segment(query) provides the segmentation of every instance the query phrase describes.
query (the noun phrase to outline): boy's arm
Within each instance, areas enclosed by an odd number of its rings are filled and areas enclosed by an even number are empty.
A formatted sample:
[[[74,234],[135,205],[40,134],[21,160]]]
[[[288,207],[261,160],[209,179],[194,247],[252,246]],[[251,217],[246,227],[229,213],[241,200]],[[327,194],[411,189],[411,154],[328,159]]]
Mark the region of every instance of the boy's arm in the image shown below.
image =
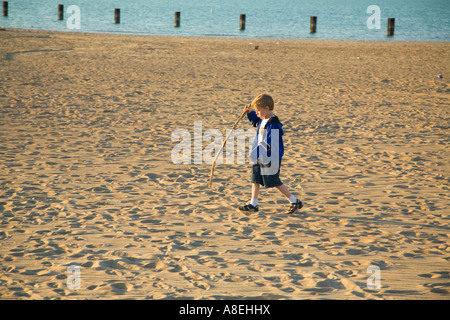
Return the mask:
[[[254,127],[257,127],[258,123],[259,123],[260,119],[257,115],[255,111],[251,111],[251,112],[247,114],[247,117]]]
[[[248,113],[247,114],[247,117],[251,123],[252,123],[254,127],[258,127],[257,126],[260,120],[256,113],[256,112],[251,110],[251,105],[249,104],[244,107],[244,112]]]

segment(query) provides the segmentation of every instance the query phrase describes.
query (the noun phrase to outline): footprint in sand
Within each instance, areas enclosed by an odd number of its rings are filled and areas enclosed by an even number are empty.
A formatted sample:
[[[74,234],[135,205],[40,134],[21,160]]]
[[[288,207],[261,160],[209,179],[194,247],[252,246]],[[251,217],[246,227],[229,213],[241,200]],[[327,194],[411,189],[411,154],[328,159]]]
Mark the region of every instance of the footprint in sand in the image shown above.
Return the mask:
[[[133,286],[131,284],[123,282],[119,282],[117,283],[112,283],[111,286],[112,291],[117,294],[121,295],[125,294],[132,289]]]
[[[419,274],[420,278],[421,277],[432,279],[435,279],[436,282],[432,282],[424,284],[424,288],[425,287],[432,293],[434,293],[444,295],[448,295],[450,290],[450,273],[447,271],[442,271],[438,272],[434,272],[426,274]]]

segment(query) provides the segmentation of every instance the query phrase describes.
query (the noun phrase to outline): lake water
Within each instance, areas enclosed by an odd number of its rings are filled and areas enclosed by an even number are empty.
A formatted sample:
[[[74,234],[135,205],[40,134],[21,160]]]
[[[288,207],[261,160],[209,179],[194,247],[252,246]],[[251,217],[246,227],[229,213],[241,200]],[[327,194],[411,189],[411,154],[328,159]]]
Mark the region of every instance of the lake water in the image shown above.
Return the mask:
[[[9,13],[7,17],[0,16],[0,27],[50,30],[158,35],[244,37],[308,39],[416,41],[450,41],[450,0],[269,0],[127,0],[123,1],[91,0],[8,0]],[[386,36],[387,22],[390,17],[395,17],[395,35],[391,38]],[[317,32],[313,34],[309,33],[310,16],[317,16]],[[181,24],[179,28],[174,27],[174,11],[181,11]],[[121,24],[114,24],[114,8],[121,8]],[[246,30],[239,30],[239,14],[246,14]],[[58,20],[58,4],[64,4],[64,20]],[[73,4],[80,12],[66,10]],[[371,6],[375,6],[375,10],[367,10]],[[79,25],[74,24],[78,20]]]

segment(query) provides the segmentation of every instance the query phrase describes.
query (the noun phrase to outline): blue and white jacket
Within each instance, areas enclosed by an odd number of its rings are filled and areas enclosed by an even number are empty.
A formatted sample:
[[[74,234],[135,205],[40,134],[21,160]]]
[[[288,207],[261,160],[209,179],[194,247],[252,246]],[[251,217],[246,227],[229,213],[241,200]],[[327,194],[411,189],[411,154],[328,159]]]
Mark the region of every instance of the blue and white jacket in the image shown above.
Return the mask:
[[[254,127],[257,127],[257,132],[254,140],[252,146],[250,153],[250,159],[254,161],[255,163],[259,160],[261,163],[266,164],[269,162],[272,155],[273,147],[278,145],[278,150],[279,160],[281,160],[284,154],[284,148],[282,136],[283,136],[284,132],[282,128],[283,124],[282,125],[277,116],[272,116],[267,122],[264,128],[261,128],[261,124],[262,120],[257,115],[255,111],[253,111],[247,114],[248,119],[252,123]],[[278,136],[278,143],[273,143],[272,139],[273,135],[274,137]],[[260,143],[258,138],[260,134],[260,130],[264,130],[262,133],[262,140]],[[273,130],[278,130],[277,135]]]

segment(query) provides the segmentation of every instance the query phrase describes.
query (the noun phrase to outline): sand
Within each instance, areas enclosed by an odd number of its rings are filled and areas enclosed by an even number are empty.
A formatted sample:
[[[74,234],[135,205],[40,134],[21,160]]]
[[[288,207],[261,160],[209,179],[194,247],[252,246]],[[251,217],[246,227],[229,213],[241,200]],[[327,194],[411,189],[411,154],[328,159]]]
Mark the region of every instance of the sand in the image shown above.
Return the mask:
[[[450,283],[449,111],[450,43],[421,43],[167,37],[48,32],[23,30],[0,30],[0,214],[0,299],[449,299]],[[300,214],[286,215],[288,201],[276,190],[261,189],[260,212],[246,215],[235,208],[250,199],[250,164],[219,164],[216,168],[212,190],[208,186],[210,164],[173,164],[170,151],[179,143],[170,139],[177,128],[194,132],[194,121],[201,121],[203,131],[217,129],[224,133],[233,125],[245,104],[264,91],[275,97],[275,112],[284,124],[286,151],[281,174],[282,180],[305,205]],[[245,118],[238,127],[246,130],[252,128]]]

